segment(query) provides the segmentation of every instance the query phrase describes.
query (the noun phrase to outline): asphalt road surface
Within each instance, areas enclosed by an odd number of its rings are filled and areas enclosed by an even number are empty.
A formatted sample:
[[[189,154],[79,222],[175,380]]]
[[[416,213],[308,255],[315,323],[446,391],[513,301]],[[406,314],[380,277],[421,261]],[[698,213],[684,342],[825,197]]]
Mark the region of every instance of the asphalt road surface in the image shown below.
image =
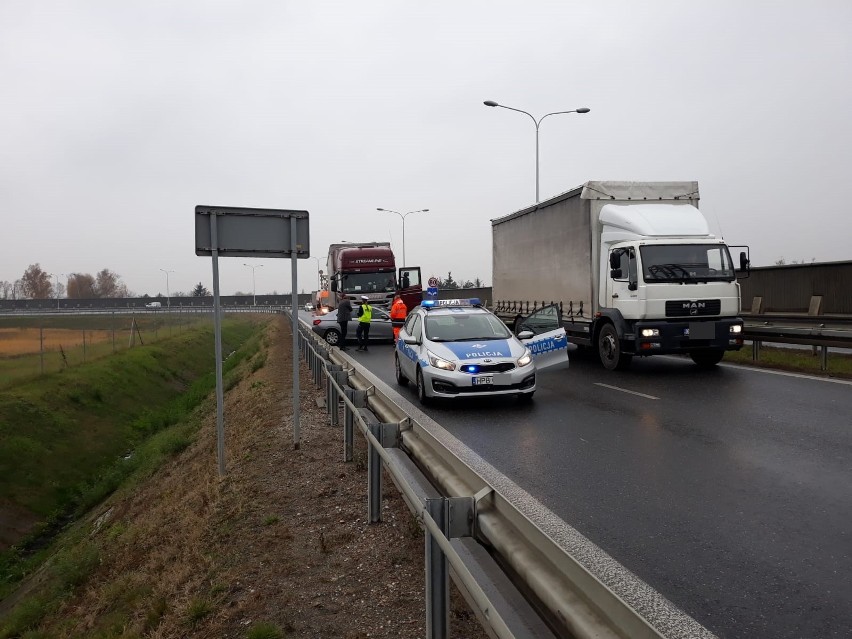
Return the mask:
[[[533,405],[521,405],[512,398],[468,398],[435,403],[424,411],[456,437],[690,615],[722,638],[852,637],[852,384],[729,366],[703,372],[686,359],[671,357],[636,359],[628,372],[606,372],[592,359],[572,352],[571,363],[541,372]],[[371,344],[369,353],[349,352],[352,356],[393,386],[392,346]],[[413,388],[397,388],[404,397],[416,404]]]

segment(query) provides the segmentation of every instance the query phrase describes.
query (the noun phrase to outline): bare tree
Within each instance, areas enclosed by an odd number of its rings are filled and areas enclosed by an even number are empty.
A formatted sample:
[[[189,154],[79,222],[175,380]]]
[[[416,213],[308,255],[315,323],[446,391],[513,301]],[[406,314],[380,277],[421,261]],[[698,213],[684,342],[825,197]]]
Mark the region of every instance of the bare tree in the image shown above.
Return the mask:
[[[40,265],[37,263],[29,266],[24,273],[21,279],[22,290],[21,288],[22,297],[33,299],[47,299],[52,297],[52,293],[53,287],[50,280],[50,275],[41,269]]]
[[[9,299],[14,297],[14,290],[15,286],[13,282],[9,282],[4,280],[0,282],[0,299]]]
[[[95,292],[95,279],[92,275],[84,273],[72,273],[68,276],[67,293],[67,297],[71,299],[90,299],[96,297]]]
[[[107,269],[102,269],[96,276],[86,273],[73,273],[68,276],[67,293],[67,298],[78,299],[105,298],[115,298],[130,297],[131,295],[126,286],[121,280],[119,275]]]
[[[128,291],[126,285],[122,282],[119,275],[106,268],[97,273],[94,291],[97,298],[119,298],[128,296]]]

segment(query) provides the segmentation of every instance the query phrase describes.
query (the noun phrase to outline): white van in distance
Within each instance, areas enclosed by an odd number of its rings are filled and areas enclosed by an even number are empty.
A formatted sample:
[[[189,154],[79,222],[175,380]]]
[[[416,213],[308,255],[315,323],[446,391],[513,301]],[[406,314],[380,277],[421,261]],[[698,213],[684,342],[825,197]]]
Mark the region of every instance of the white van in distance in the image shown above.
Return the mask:
[[[146,308],[161,308],[161,302],[157,301],[153,301],[155,302],[150,302],[145,305]]]

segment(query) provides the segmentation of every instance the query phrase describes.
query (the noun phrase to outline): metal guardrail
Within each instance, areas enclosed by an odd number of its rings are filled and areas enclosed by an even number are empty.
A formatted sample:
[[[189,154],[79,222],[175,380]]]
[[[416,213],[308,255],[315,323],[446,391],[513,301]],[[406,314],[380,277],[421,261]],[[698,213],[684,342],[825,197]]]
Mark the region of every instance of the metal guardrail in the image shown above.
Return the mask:
[[[371,524],[381,520],[381,471],[383,466],[426,531],[427,635],[431,639],[448,637],[448,580],[450,573],[490,635],[502,639],[551,636],[584,638],[658,638],[665,636],[552,538],[539,524],[454,452],[427,425],[429,418],[419,413],[411,414],[383,389],[385,384],[338,351],[333,352],[303,323],[299,322],[300,348],[318,386],[324,388],[331,426],[341,425],[338,404],[343,403],[344,461],[351,461],[356,426],[368,443],[368,513]],[[618,565],[632,587],[653,602],[646,607],[653,612],[665,611],[666,636],[710,637],[714,636]]]

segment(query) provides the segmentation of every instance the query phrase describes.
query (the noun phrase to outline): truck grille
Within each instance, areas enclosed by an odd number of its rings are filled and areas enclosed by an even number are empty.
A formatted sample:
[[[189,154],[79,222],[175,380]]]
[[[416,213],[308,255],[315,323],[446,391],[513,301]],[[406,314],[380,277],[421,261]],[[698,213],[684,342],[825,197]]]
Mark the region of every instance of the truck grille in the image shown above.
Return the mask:
[[[713,300],[670,300],[666,302],[665,309],[666,317],[684,317],[707,316],[719,315],[721,308],[721,302],[718,298]]]

